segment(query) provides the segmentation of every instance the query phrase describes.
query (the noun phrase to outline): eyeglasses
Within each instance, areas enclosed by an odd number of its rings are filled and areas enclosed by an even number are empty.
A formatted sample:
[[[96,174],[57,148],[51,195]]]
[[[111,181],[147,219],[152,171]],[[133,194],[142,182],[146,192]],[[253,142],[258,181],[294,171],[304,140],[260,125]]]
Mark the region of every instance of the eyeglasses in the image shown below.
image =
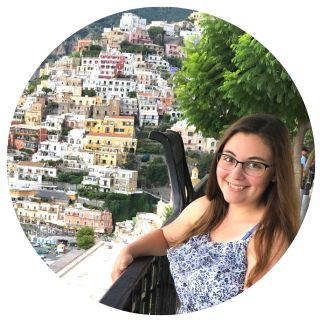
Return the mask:
[[[242,162],[237,160],[232,156],[227,154],[220,153],[216,153],[217,160],[217,164],[219,168],[229,171],[232,171],[237,165],[239,162],[242,166],[242,171],[243,169],[244,173],[250,176],[257,177],[259,177],[263,175],[267,168],[273,167],[275,165],[269,165],[261,162],[255,161],[246,161]]]

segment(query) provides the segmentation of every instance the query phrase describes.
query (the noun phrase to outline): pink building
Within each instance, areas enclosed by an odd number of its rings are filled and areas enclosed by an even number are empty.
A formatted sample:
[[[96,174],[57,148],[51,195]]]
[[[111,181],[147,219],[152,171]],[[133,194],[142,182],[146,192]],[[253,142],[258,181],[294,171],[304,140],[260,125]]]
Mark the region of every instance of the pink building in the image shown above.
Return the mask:
[[[100,54],[99,67],[99,78],[106,78],[108,79],[113,78],[119,75],[119,74],[123,74],[124,70],[125,57],[120,54],[110,54],[105,52]]]
[[[183,56],[183,54],[181,50],[179,45],[175,44],[165,44],[165,56],[171,57],[175,57],[182,58]]]
[[[129,30],[128,36],[129,34],[128,41],[131,42],[133,44],[137,44],[152,43],[152,42],[147,31],[137,27],[130,31]]]
[[[88,226],[94,228],[95,233],[103,233],[108,232],[108,233],[112,232],[113,227],[112,224],[112,213],[107,210],[102,211],[98,210],[95,210],[84,208],[85,207],[79,208],[70,207],[65,209],[64,220],[65,225],[71,227],[79,227]]]
[[[33,151],[31,152],[36,152],[38,148],[38,144],[43,141],[47,140],[48,135],[46,129],[39,126],[34,126],[23,124],[16,124],[11,126],[8,139],[8,145],[12,147],[13,145],[17,150],[26,149]]]

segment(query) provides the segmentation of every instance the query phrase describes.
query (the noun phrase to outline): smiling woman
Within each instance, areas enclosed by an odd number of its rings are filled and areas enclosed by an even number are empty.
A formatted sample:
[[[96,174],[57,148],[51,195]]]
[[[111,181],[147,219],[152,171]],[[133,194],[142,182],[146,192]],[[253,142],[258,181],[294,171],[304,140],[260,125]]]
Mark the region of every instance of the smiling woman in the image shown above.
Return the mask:
[[[115,263],[112,274],[113,280],[117,279],[134,259],[139,256],[167,255],[179,300],[179,313],[192,312],[219,304],[237,295],[260,279],[279,260],[293,240],[299,228],[298,198],[294,180],[292,152],[288,131],[285,125],[275,116],[267,114],[254,114],[242,118],[228,128],[220,142],[213,160],[205,196],[199,198],[186,207],[174,221],[126,246],[120,253]]]

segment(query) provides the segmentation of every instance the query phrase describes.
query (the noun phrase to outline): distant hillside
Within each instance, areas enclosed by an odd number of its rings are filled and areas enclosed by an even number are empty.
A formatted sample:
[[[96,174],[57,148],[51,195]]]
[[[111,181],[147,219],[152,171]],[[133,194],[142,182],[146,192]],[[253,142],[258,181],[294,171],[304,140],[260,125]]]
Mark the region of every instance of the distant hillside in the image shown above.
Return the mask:
[[[186,20],[187,18],[194,10],[172,7],[145,7],[147,8],[142,8],[120,12],[116,14],[108,16],[94,22],[79,30],[72,35],[56,48],[45,60],[41,65],[51,60],[55,60],[59,57],[70,54],[73,47],[77,40],[88,37],[94,38],[102,34],[104,28],[107,28],[113,26],[119,26],[122,13],[129,12],[133,13],[147,20],[147,24],[153,21],[167,21],[168,23]]]

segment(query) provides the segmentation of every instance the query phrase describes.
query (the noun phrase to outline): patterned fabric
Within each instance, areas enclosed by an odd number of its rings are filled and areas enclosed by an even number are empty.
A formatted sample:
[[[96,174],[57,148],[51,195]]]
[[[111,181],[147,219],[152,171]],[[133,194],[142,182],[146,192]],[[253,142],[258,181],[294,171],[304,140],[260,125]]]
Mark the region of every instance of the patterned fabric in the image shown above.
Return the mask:
[[[251,233],[255,229],[251,229],[241,240],[221,243],[211,241],[209,233],[192,237],[184,244],[176,248],[171,248],[167,251],[167,255],[170,265],[170,269],[175,285],[180,302],[178,313],[183,313],[192,312],[213,306],[225,301],[241,293],[244,289],[244,284],[247,266],[247,261],[246,252]]]

